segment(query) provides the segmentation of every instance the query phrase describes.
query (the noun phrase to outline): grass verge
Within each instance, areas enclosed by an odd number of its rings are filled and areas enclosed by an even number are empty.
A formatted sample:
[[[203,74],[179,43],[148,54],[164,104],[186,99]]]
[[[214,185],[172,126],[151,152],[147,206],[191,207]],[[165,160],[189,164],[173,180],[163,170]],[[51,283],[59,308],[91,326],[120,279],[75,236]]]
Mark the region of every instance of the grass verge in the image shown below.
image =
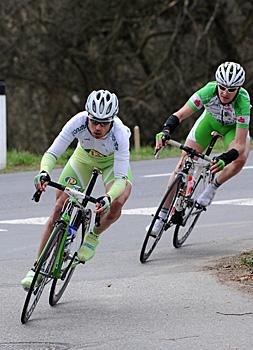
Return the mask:
[[[38,155],[28,152],[24,151],[10,150],[7,154],[7,166],[4,170],[0,170],[0,174],[13,172],[34,170],[38,170],[41,158],[42,155]],[[131,161],[154,159],[154,148],[150,146],[146,146],[137,151],[131,148]],[[179,149],[169,146],[160,153],[160,158],[177,157],[181,154]],[[66,163],[74,150],[69,148],[59,159],[57,162],[57,167],[63,167]],[[219,140],[216,144],[214,149],[214,153],[223,152],[224,148],[222,140]]]

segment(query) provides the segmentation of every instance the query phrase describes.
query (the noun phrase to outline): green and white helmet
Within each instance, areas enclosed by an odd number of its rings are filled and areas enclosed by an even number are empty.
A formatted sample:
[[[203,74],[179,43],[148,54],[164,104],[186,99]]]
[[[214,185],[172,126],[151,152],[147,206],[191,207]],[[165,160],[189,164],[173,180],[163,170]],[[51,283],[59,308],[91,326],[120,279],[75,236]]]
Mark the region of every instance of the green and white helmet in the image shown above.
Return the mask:
[[[96,91],[92,91],[88,97],[87,100],[85,107],[86,110],[89,114],[91,118],[97,120],[101,121],[108,122],[113,120],[115,115],[118,113],[119,108],[119,104],[117,96],[113,93],[111,93],[107,90],[100,90]]]
[[[231,62],[225,62],[220,65],[217,69],[215,76],[217,83],[222,85],[226,87],[238,87],[242,86],[245,80],[245,72],[241,65],[237,63]]]

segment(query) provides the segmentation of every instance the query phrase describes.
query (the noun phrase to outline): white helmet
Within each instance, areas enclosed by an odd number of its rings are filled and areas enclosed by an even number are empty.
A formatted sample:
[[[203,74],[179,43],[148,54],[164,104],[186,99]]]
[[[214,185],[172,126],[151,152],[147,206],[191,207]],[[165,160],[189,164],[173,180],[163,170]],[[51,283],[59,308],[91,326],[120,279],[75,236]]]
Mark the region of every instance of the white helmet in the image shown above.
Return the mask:
[[[243,68],[242,68],[240,64],[232,62],[225,62],[220,65],[217,69],[215,76],[217,83],[225,86],[226,87],[238,87],[242,86],[245,80],[245,72]]]
[[[119,107],[118,99],[116,95],[106,90],[97,90],[99,91],[95,91],[91,92],[87,99],[87,101],[85,107],[86,111],[95,119],[99,120],[108,121],[108,122],[113,120],[115,115],[118,113]]]

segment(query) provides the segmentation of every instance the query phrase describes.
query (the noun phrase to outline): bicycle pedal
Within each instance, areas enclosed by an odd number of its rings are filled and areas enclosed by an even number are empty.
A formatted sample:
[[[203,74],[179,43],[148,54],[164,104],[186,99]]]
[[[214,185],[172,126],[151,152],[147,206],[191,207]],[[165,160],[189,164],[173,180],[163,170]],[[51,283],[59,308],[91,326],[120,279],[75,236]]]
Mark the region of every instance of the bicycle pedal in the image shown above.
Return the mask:
[[[77,258],[78,259],[75,259],[76,262],[80,264],[85,264],[87,262],[83,261],[82,261]]]
[[[203,206],[197,202],[195,202],[195,208],[198,209],[202,211],[206,211],[208,209],[204,206]]]
[[[151,232],[150,236],[154,238],[157,238],[157,235],[156,234],[152,234]]]

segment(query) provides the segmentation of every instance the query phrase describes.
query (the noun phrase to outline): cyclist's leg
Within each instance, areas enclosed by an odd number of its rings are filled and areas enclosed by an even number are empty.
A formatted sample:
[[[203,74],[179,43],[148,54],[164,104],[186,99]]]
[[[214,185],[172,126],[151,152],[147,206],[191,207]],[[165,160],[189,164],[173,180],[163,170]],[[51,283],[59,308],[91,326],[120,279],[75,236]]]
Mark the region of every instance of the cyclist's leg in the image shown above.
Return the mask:
[[[111,203],[110,210],[108,213],[101,215],[99,227],[94,226],[90,232],[85,236],[84,241],[82,246],[78,252],[78,256],[79,260],[83,261],[87,261],[91,259],[95,254],[97,246],[99,242],[99,238],[100,234],[106,230],[110,226],[120,217],[122,208],[125,203],[130,195],[131,191],[132,185],[131,186],[132,176],[131,170],[129,167],[128,173],[128,177],[126,187],[124,192],[117,198]],[[114,181],[113,164],[112,162],[109,167],[102,169],[103,179],[104,185],[106,189],[106,193],[110,189]]]
[[[223,135],[224,131],[219,123],[210,115],[205,111],[199,119],[198,119],[189,135],[191,137],[196,140],[197,143],[201,145],[200,151],[205,150],[211,141],[212,135],[211,136],[212,131],[216,131]],[[217,188],[213,184],[209,184],[199,196],[198,195],[197,201],[200,205],[205,206],[210,204],[215,194]]]
[[[186,145],[195,149],[199,152],[201,152],[206,148],[209,143],[211,139],[211,127],[207,127],[205,119],[205,112],[200,117],[195,123],[188,135],[185,144]],[[174,195],[172,191],[164,203],[163,207],[160,214],[153,227],[152,231],[153,235],[160,231],[161,227],[163,224],[163,219],[166,217],[169,206],[170,208],[171,201]],[[181,170],[184,164],[187,154],[186,152],[182,151],[181,156],[177,165],[175,169],[169,177],[168,186],[171,184],[175,177],[177,172]],[[149,226],[145,229],[148,230]],[[198,132],[200,128],[201,132]],[[209,128],[210,132],[208,133]]]
[[[210,205],[215,195],[217,190],[220,186],[222,184],[238,173],[242,168],[246,161],[250,150],[250,140],[248,135],[245,143],[245,147],[243,152],[239,156],[236,160],[226,166],[214,180],[213,183],[209,184],[204,191],[198,198],[198,203],[204,206]],[[234,147],[236,136],[237,131],[235,125],[226,125],[215,130],[224,136],[224,141],[225,145],[230,149]],[[244,128],[243,130],[246,136],[247,132]]]
[[[80,187],[83,191],[87,185],[91,176],[92,168],[85,164],[85,172],[83,171],[84,167],[84,164],[82,163],[73,155],[69,160],[60,175],[58,182],[65,186],[72,187],[76,185]],[[56,200],[54,209],[47,222],[42,236],[42,239],[38,253],[38,257],[39,256],[44,247],[45,244],[54,226],[56,220],[58,219],[62,209],[65,202],[68,197],[64,192],[57,190],[56,195]]]
[[[112,202],[110,207],[110,211],[101,216],[100,223],[100,227],[93,227],[90,233],[86,235],[82,246],[78,252],[78,256],[79,260],[83,261],[87,261],[91,259],[95,254],[96,248],[99,242],[99,238],[100,234],[104,231],[110,226],[120,217],[122,208],[124,204],[127,200],[131,192],[131,187],[132,187],[131,183],[132,179],[131,169],[129,167],[127,183],[125,190],[121,195]],[[110,189],[114,182],[113,163],[110,166],[102,170],[103,175],[103,179],[106,190],[106,193]]]
[[[56,203],[54,209],[45,226],[42,235],[36,259],[35,258],[34,266],[36,265],[38,257],[39,257],[49,237],[54,225],[55,220],[58,218],[62,207],[65,201],[67,196],[62,192],[58,190],[56,190]],[[33,279],[35,273],[35,269],[33,267],[32,269],[28,271],[25,277],[21,280],[21,284],[25,290],[29,289]]]
[[[221,185],[222,184],[231,178],[238,173],[242,169],[246,162],[250,151],[250,138],[248,133],[245,146],[244,151],[240,154],[238,158],[229,164],[220,172],[216,178],[218,183]],[[230,149],[234,148],[236,135],[236,129],[234,129],[230,131],[224,136],[225,145],[226,145],[228,149]]]
[[[59,183],[69,187],[76,185],[84,189],[86,186],[91,176],[92,168],[87,164],[85,167],[85,172],[83,171],[84,167],[82,162],[77,158],[74,151],[74,153],[64,168],[59,178]],[[65,202],[68,197],[63,191],[56,190],[56,198],[55,205],[53,211],[48,220],[44,228],[36,259],[34,264],[36,264],[37,260],[41,253],[53,229],[56,220],[58,219],[62,209]],[[34,274],[33,268],[32,270],[31,268],[21,282],[21,284],[26,290],[31,285]]]

